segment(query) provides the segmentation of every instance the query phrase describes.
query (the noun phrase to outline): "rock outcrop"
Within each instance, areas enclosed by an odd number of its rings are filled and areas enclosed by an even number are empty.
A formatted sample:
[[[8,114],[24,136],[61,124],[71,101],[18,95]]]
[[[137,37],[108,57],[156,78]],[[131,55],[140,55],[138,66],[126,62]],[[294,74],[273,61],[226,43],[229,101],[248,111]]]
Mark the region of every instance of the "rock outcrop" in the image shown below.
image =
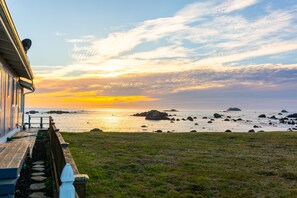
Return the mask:
[[[214,116],[216,118],[222,118],[222,115],[221,115],[217,113],[215,113]]]
[[[102,132],[104,131],[98,128],[93,128],[95,129],[90,130],[90,132]]]
[[[231,107],[226,111],[240,111],[242,110],[236,107]]]
[[[168,114],[164,112],[161,112],[156,110],[152,110],[148,112],[147,113],[147,114],[145,118],[147,120],[168,120],[169,118],[168,119]]]
[[[261,114],[257,117],[260,118],[266,118],[266,115],[265,114]]]

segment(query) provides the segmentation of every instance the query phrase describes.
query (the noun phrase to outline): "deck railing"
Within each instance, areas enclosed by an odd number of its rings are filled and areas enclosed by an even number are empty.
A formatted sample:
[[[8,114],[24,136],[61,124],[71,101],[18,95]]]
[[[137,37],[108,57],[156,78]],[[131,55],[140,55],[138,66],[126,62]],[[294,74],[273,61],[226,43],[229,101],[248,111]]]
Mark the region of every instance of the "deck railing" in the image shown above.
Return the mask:
[[[59,179],[61,176],[63,169],[68,162],[71,166],[73,170],[75,178],[74,184],[76,192],[80,198],[85,198],[86,196],[86,185],[89,179],[88,175],[84,174],[80,174],[76,166],[74,159],[73,159],[68,147],[69,144],[65,141],[59,131],[56,127],[54,122],[52,118],[50,116],[49,120],[50,124],[49,123],[50,140],[52,155],[55,173],[56,182],[56,186],[60,186],[61,185],[61,181]]]
[[[26,124],[28,125],[28,129],[29,128],[35,127],[44,128],[45,125],[49,127],[51,117],[49,116],[36,116],[28,115],[28,122]]]

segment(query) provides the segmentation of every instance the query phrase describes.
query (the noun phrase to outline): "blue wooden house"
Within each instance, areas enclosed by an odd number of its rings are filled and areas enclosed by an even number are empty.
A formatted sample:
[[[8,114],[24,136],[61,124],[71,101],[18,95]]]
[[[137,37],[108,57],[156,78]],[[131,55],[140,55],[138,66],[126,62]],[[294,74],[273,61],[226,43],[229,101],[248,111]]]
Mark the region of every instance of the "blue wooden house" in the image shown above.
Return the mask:
[[[25,90],[34,91],[33,80],[33,74],[25,50],[17,32],[4,0],[0,0],[0,99],[0,143],[6,141],[7,137],[10,137],[20,130],[23,124],[24,104]]]
[[[27,48],[21,41],[6,4],[4,0],[0,0],[0,197],[14,197],[15,185],[19,177],[20,171],[30,149],[30,141],[16,140],[7,142],[7,139],[13,136],[22,129],[24,122],[24,107],[25,95],[35,90],[33,83],[33,75],[26,52]]]

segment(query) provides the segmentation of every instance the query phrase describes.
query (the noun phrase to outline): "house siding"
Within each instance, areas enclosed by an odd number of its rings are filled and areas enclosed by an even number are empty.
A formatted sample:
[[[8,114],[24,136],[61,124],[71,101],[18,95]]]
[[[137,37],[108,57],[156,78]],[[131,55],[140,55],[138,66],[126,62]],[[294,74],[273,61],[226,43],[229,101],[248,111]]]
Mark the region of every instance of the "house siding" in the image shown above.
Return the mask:
[[[22,92],[21,88],[18,84],[19,77],[12,72],[3,58],[0,55],[0,95],[1,99],[0,104],[0,142],[6,141],[6,138],[12,136],[15,132],[19,131],[22,124],[22,120],[20,118],[23,112],[20,112],[21,99],[20,93]]]

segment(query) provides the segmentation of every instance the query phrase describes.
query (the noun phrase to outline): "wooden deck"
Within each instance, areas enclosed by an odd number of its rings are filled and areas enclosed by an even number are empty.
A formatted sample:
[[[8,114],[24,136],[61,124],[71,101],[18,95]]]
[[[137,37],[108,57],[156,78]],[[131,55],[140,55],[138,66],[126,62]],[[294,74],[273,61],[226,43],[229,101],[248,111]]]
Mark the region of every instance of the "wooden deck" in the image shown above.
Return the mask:
[[[16,183],[23,165],[28,155],[32,157],[33,148],[34,146],[37,134],[40,128],[32,128],[22,132],[18,132],[15,136],[13,136],[12,140],[5,143],[0,144],[0,197],[5,195],[14,194],[15,186]]]

